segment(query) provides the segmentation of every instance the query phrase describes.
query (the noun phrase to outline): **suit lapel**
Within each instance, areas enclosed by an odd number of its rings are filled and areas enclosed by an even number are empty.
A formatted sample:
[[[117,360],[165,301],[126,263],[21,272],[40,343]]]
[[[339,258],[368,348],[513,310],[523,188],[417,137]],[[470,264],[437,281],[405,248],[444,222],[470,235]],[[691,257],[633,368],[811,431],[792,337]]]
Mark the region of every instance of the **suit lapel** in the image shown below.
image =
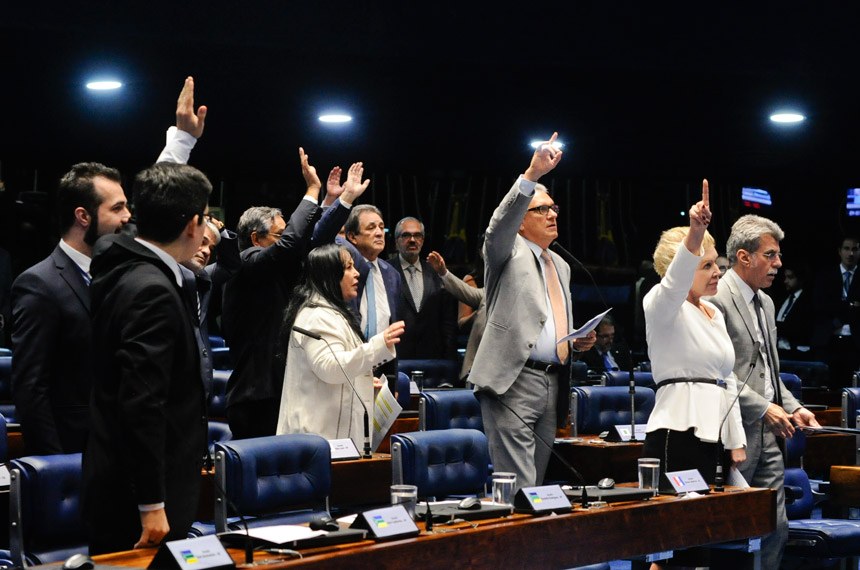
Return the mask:
[[[749,335],[753,342],[757,340],[755,331],[755,327],[752,321],[752,317],[743,296],[732,279],[730,279],[725,282],[728,285],[732,300],[738,313],[743,321]]]
[[[90,293],[80,269],[69,256],[58,247],[52,252],[52,258],[59,274],[82,304],[89,314],[90,309]]]

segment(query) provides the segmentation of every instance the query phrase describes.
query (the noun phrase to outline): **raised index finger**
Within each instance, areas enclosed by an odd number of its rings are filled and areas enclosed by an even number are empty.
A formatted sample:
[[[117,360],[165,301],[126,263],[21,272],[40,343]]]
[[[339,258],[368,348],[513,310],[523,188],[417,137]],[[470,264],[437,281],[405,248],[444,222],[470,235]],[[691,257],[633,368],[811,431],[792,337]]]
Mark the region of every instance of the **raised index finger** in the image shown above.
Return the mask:
[[[707,179],[703,179],[702,186],[702,201],[705,208],[709,208],[709,187]]]

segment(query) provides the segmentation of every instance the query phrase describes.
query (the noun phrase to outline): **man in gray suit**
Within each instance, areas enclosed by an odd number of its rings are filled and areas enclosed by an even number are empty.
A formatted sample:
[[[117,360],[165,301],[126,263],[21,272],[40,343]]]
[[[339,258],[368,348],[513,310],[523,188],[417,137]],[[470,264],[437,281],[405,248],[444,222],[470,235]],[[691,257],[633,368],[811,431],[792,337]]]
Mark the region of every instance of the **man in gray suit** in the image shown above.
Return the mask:
[[[558,208],[544,188],[536,182],[557,166],[563,153],[553,145],[558,134],[554,133],[550,140],[538,146],[525,173],[519,177],[493,214],[486,232],[484,255],[486,262],[485,290],[487,307],[487,324],[473,364],[470,380],[476,387],[495,471],[516,473],[518,488],[541,484],[547,466],[555,435],[558,399],[568,400],[563,366],[569,362],[570,344],[556,342],[568,334],[572,320],[570,289],[570,268],[559,256],[547,249],[557,237]],[[595,339],[593,332],[589,338],[573,341],[574,350],[582,351],[590,349]],[[536,433],[545,443],[536,442]]]
[[[776,223],[760,216],[746,215],[735,221],[727,245],[727,254],[733,266],[720,281],[717,295],[710,299],[724,314],[728,332],[734,345],[735,359],[734,371],[740,382],[748,378],[746,386],[741,388],[739,400],[747,442],[747,460],[739,465],[741,473],[751,486],[772,488],[777,491],[777,529],[762,541],[762,568],[778,568],[788,532],[784,500],[784,467],[781,438],[793,437],[796,426],[819,426],[813,414],[801,406],[780,380],[774,307],[772,299],[761,290],[771,285],[781,265],[780,242],[785,235]]]

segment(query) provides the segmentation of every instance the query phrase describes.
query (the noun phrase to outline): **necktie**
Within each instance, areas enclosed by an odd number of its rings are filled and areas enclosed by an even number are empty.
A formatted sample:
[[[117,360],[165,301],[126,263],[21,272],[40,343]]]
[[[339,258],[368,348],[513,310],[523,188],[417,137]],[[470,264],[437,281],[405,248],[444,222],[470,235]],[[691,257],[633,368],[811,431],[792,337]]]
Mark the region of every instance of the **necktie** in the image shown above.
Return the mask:
[[[781,314],[780,319],[782,322],[786,319],[790,312],[794,302],[796,293],[791,293],[787,299],[784,307]]]
[[[377,333],[376,298],[375,300],[374,273],[377,267],[371,263],[365,286],[366,298],[366,317],[365,336],[368,340]]]
[[[414,265],[411,265],[406,268],[408,272],[408,276],[407,283],[415,305],[416,311],[420,311],[423,294],[423,283],[420,282],[421,278],[418,274],[417,269]]]
[[[90,274],[79,267],[78,268],[86,285],[89,286],[91,285],[92,278]]]
[[[762,306],[761,301],[757,293],[753,297],[754,308],[760,329],[764,340],[764,347],[771,373],[771,381],[774,392],[775,403],[781,406],[782,401],[779,383],[776,376],[778,374],[776,364],[771,352],[771,344],[768,330],[764,324],[765,320],[762,317]]]
[[[620,368],[611,353],[611,352],[607,351],[604,355],[604,365],[606,370],[609,371],[615,370],[619,370]]]
[[[848,271],[843,271],[843,281],[842,300],[846,300],[848,297],[850,287],[852,279],[852,272]]]
[[[555,266],[548,252],[544,250],[541,255],[544,266],[547,290],[554,319],[556,336],[557,340],[567,335],[569,331],[566,306],[559,279]],[[557,354],[561,363],[565,363],[569,354],[568,342],[556,345]]]

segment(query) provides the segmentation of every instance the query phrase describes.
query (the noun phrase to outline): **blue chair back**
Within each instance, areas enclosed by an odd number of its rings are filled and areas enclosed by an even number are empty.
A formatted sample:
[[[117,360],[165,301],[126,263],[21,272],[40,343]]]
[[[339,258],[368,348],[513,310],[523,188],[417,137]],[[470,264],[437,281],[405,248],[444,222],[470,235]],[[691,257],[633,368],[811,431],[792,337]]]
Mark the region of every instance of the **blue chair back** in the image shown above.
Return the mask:
[[[227,384],[232,371],[215,369],[213,372],[213,380],[209,400],[208,414],[210,418],[217,419],[222,419],[226,418],[226,396]]]
[[[232,440],[232,433],[227,422],[209,421],[208,424],[208,444],[210,453],[214,458],[215,450],[215,444],[225,442]]]
[[[213,369],[218,370],[231,370],[235,367],[232,358],[229,347],[224,346],[218,347],[211,347],[211,357]]]
[[[224,338],[220,336],[215,335],[211,335],[208,337],[209,339],[210,346],[212,349],[217,348],[221,348],[226,347],[226,343]]]
[[[484,432],[480,405],[472,390],[464,389],[454,389],[452,390],[426,390],[420,395],[419,406],[419,429],[423,431],[455,428],[474,429]]]
[[[12,350],[8,348],[6,348],[0,347],[0,356],[12,356]]]
[[[419,498],[433,497],[442,498],[453,495],[466,494],[483,495],[488,476],[490,460],[486,436],[480,431],[472,429],[450,429],[444,430],[413,432],[396,434],[391,436],[392,464],[392,483],[417,485]]]
[[[626,371],[607,371],[603,373],[602,385],[606,386],[629,386],[630,372]],[[638,387],[649,388],[656,390],[656,384],[650,371],[646,372],[633,372],[635,385]]]
[[[225,491],[228,499],[243,516],[256,518],[248,522],[249,526],[259,526],[307,521],[315,513],[327,511],[327,499],[331,485],[331,458],[329,442],[320,436],[312,434],[288,434],[215,443],[215,470],[220,489],[216,489],[215,512],[216,531],[221,532],[227,529],[227,508],[220,491]]]
[[[802,380],[797,374],[786,372],[780,372],[779,376],[785,386],[798,401],[803,401],[802,392]]]
[[[785,469],[784,484],[786,489],[790,488],[797,491],[800,496],[791,501],[786,501],[786,512],[788,520],[806,519],[810,518],[815,505],[812,491],[808,476],[802,468],[794,467]]]
[[[860,414],[860,388],[852,387],[842,388],[842,427],[856,428],[857,424],[856,419],[859,412]]]
[[[439,359],[419,359],[413,360],[406,359],[402,360],[398,360],[398,371],[406,374],[411,377],[413,371],[422,371],[424,374],[424,381],[423,388],[434,388],[442,386],[453,387],[457,385],[459,381],[459,366],[455,360]]]
[[[396,386],[397,400],[399,405],[405,410],[410,406],[411,400],[411,389],[409,376],[402,372],[398,372]]]
[[[574,361],[570,363],[571,372],[570,370],[570,377],[571,385],[584,385],[588,384],[588,367],[586,363],[582,361]]]
[[[814,361],[784,360],[780,358],[779,367],[781,371],[795,374],[801,378],[804,386],[811,387],[820,387],[829,385],[830,380],[829,367],[825,362]]]
[[[627,425],[631,424],[630,403],[630,395],[627,387],[613,386],[585,386],[571,388],[571,427],[575,435],[584,434],[598,434],[616,425]],[[649,389],[640,389],[635,392],[635,423],[640,424],[646,423],[654,406],[656,391]]]
[[[74,553],[88,553],[88,539],[82,519],[81,508],[82,474],[82,454],[23,457],[12,461],[10,471],[10,545],[13,560],[17,566],[43,564],[65,560]]]

